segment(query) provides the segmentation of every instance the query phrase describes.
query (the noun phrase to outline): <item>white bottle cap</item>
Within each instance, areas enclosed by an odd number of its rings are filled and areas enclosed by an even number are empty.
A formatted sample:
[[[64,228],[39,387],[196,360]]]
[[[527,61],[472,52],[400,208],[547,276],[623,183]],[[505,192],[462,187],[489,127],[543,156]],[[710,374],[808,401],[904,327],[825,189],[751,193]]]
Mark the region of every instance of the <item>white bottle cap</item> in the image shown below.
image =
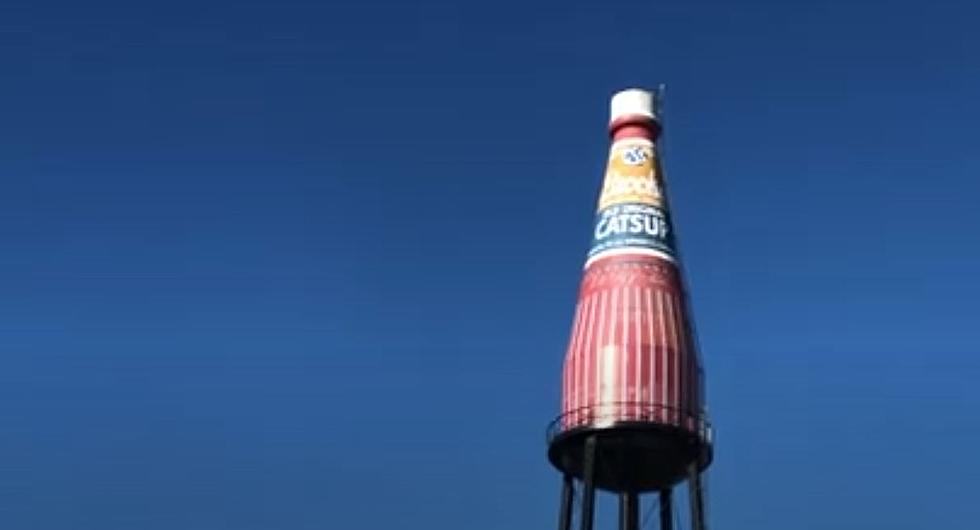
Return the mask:
[[[653,94],[648,91],[640,89],[627,89],[617,93],[612,97],[610,107],[611,111],[610,118],[610,124],[626,116],[645,116],[655,120]]]

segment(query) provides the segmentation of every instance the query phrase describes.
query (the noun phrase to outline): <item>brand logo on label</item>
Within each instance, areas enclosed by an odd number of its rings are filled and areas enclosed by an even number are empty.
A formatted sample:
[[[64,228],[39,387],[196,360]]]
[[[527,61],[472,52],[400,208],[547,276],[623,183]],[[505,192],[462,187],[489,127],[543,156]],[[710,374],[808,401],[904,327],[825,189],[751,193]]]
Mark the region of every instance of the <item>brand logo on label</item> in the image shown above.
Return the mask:
[[[650,157],[646,151],[641,147],[636,146],[627,148],[623,151],[622,158],[623,162],[631,166],[638,166],[648,161]]]
[[[662,204],[662,194],[656,169],[654,148],[652,142],[646,139],[637,138],[616,142],[611,150],[598,206],[600,210],[616,204],[640,203],[658,206]]]

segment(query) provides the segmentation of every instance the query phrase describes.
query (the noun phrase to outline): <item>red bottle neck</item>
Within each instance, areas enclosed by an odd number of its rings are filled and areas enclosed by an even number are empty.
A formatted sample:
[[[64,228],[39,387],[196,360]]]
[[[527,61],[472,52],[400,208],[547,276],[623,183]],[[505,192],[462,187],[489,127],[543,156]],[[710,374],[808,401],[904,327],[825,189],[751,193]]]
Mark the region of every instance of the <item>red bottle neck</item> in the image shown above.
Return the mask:
[[[611,123],[609,128],[611,137],[614,142],[626,138],[645,138],[655,142],[661,131],[659,123],[647,116],[625,116]]]

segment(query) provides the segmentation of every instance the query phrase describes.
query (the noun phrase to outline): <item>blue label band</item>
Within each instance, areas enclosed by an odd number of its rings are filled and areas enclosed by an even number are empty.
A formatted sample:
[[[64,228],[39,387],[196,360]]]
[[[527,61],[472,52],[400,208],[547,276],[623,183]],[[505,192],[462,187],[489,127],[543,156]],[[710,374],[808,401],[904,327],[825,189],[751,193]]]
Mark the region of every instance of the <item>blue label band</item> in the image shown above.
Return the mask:
[[[598,254],[610,250],[623,250],[631,248],[655,250],[673,256],[674,252],[673,236],[667,214],[660,208],[648,204],[634,203],[627,203],[606,207],[597,213],[591,248],[587,257],[592,258]]]

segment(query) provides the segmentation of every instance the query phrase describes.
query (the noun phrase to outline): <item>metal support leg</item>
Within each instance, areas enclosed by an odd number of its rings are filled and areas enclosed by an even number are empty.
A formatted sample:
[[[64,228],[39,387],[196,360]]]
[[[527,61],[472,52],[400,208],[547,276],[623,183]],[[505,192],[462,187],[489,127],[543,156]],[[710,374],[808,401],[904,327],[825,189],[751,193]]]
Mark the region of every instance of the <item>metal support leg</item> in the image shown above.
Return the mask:
[[[574,488],[572,475],[565,474],[563,478],[558,530],[571,530]]]
[[[620,530],[639,530],[639,514],[638,495],[634,492],[620,493]]]
[[[597,454],[597,443],[596,436],[594,435],[588,437],[585,443],[584,452],[583,487],[581,519],[580,526],[581,530],[592,530],[593,526],[595,494],[595,477]]]
[[[693,463],[690,468],[688,481],[690,490],[690,506],[691,512],[692,530],[707,530],[707,527],[704,515],[704,504],[702,483],[700,474],[697,463]]]
[[[659,498],[660,530],[673,530],[672,498],[672,491],[670,488],[661,490]]]

